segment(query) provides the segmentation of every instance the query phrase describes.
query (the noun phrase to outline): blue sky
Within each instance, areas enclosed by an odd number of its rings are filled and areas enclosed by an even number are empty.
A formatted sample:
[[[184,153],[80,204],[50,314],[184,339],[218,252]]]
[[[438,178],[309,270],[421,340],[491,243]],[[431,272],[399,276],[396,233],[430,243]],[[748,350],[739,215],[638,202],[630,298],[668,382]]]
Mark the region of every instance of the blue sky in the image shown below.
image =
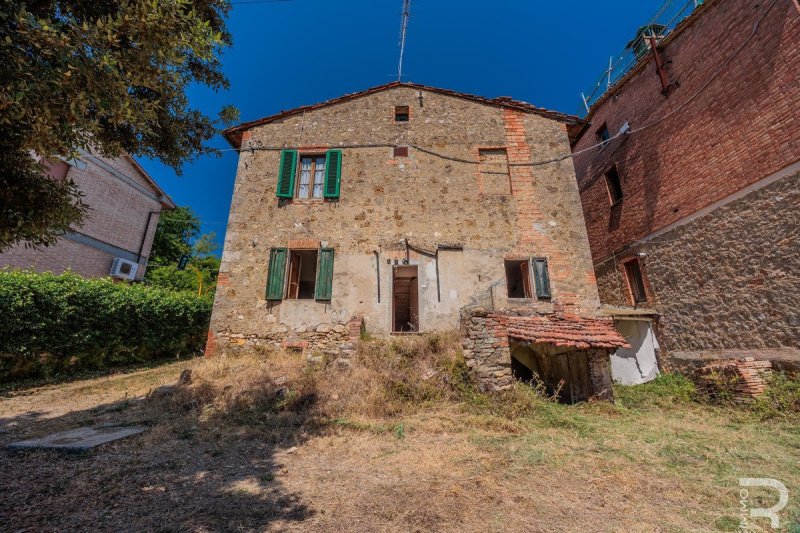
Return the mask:
[[[664,0],[581,0],[548,2],[515,0],[412,0],[403,73],[404,80],[490,97],[508,96],[561,112],[578,113],[581,107],[580,91],[589,91],[608,63],[609,56],[620,53],[639,26],[647,22]],[[230,103],[240,108],[242,120],[251,120],[396,80],[401,0],[290,0],[270,3],[234,5],[228,22],[235,44],[223,55],[224,69],[231,83],[230,91],[217,93],[198,87],[189,91],[192,105],[215,117],[221,107]],[[203,221],[203,232],[216,231],[221,250],[235,176],[237,153],[228,151],[220,158],[205,156],[184,167],[182,177],[156,161],[142,160],[143,165],[178,205],[190,205]],[[227,148],[227,143],[219,136],[212,144]]]

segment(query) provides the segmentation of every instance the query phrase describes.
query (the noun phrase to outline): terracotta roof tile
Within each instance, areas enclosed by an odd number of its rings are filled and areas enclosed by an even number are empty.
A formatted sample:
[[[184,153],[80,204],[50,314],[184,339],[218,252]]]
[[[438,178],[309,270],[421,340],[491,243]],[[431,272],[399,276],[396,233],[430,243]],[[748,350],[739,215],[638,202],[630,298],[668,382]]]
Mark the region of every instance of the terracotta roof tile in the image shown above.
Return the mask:
[[[527,342],[552,344],[556,346],[570,346],[578,348],[611,348],[630,347],[623,336],[617,332],[611,319],[601,318],[585,318],[574,315],[546,315],[548,316],[510,317],[505,318],[509,337]]]

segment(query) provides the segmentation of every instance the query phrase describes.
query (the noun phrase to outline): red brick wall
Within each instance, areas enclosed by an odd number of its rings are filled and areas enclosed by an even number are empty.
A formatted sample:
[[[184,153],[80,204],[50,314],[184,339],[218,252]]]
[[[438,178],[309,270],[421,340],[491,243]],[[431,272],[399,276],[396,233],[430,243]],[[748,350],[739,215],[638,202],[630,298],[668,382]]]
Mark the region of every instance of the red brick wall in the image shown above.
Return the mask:
[[[790,0],[778,0],[767,14],[754,37],[718,77],[696,99],[656,126],[615,140],[603,150],[593,150],[574,158],[594,262],[602,261],[626,245],[676,221],[800,160],[800,15]],[[613,136],[627,120],[634,130],[678,108],[700,89],[724,62],[750,36],[753,24],[772,2],[754,2],[749,0],[717,0],[708,2],[664,42],[663,51],[669,78],[676,85],[665,99],[652,58],[594,108],[589,118],[593,124],[573,148],[578,151],[596,143],[595,131],[605,122]],[[603,173],[613,164],[617,164],[625,199],[611,207]]]
[[[161,212],[160,202],[114,176],[106,169],[86,157],[86,168],[70,167],[67,176],[74,180],[84,195],[84,201],[90,208],[82,227],[75,229],[81,233],[136,254],[139,250],[147,223],[149,211]],[[63,238],[56,245],[40,250],[28,249],[21,245],[15,246],[0,255],[0,268],[7,267],[30,269],[60,273],[68,269],[88,277],[100,277],[108,275],[113,260],[117,255]],[[149,190],[148,184],[131,163],[122,158],[112,160],[98,157],[103,162],[111,166]],[[148,257],[159,216],[155,213],[152,217],[146,236],[140,264]],[[137,273],[137,278],[143,277],[145,269],[141,266]]]

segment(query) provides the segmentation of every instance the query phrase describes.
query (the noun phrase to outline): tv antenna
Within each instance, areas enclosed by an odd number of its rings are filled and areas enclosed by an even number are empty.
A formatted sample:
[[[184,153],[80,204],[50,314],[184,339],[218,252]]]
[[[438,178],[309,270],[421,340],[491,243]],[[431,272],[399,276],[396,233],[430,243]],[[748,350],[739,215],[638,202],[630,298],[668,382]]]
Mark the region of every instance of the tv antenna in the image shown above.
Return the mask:
[[[401,81],[404,51],[408,24],[408,20],[410,15],[410,8],[411,0],[403,0],[403,4],[401,17],[400,44],[400,50],[398,68],[398,81]]]

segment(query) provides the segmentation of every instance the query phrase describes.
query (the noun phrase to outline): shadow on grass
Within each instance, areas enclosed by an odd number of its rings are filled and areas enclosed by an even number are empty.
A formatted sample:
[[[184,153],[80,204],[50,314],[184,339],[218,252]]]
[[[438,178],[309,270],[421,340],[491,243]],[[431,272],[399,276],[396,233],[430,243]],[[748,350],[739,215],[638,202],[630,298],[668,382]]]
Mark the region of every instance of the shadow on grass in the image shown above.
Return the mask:
[[[291,412],[283,411],[280,402],[265,401],[243,407],[242,413],[209,413],[207,408],[187,398],[188,390],[165,396],[114,402],[54,418],[44,418],[37,411],[0,420],[0,445],[88,425],[146,425],[147,433],[96,448],[84,455],[42,450],[20,452],[0,449],[0,530],[87,531],[91,530],[138,531],[244,531],[288,528],[288,524],[304,522],[314,514],[298,493],[287,490],[281,482],[281,456],[322,429],[308,416],[315,401],[313,394],[294,399]]]
[[[0,398],[23,393],[27,390],[49,385],[64,384],[92,379],[122,375],[138,372],[171,364],[181,361],[185,362],[202,357],[202,353],[195,356],[161,358],[153,360],[131,363],[122,363],[101,369],[87,369],[53,374],[48,376],[30,377],[0,382]]]

